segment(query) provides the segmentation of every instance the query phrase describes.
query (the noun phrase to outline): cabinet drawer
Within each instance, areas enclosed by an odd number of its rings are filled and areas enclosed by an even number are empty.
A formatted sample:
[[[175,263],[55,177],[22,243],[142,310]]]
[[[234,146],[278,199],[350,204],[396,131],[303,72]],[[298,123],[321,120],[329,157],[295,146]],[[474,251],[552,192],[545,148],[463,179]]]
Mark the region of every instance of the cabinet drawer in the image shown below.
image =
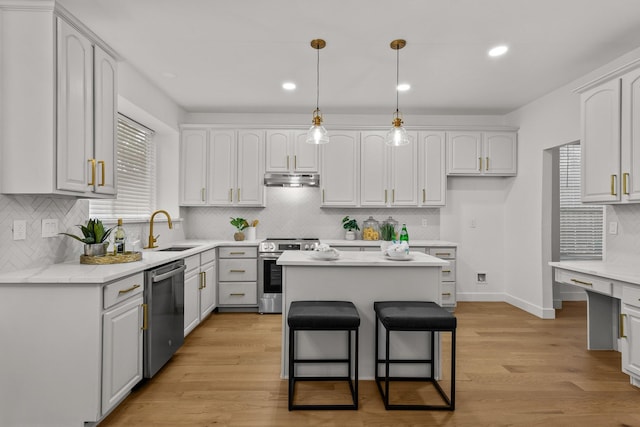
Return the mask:
[[[220,282],[218,291],[219,293],[219,305],[257,305],[257,286],[256,282],[235,282],[231,283],[225,282]]]
[[[238,259],[228,258],[228,259],[219,259],[219,281],[257,281],[257,259]]]
[[[456,284],[453,282],[448,282],[446,283],[442,283],[441,288],[442,289],[441,294],[441,305],[448,305],[448,306],[456,304]]]
[[[199,268],[200,264],[200,255],[193,255],[184,259],[185,263],[185,274],[187,274],[193,270]]]
[[[442,267],[441,274],[441,280],[444,282],[455,282],[456,280],[456,261],[454,260],[449,260],[449,266],[446,266]]]
[[[222,247],[218,248],[219,258],[257,258],[257,247]]]
[[[637,307],[640,307],[640,286],[632,286],[624,285],[622,291],[622,303],[625,304]]]
[[[144,273],[141,272],[109,284],[105,285],[103,291],[103,308],[107,309],[108,308],[135,295],[141,294],[144,289]]]
[[[429,252],[428,253],[429,255],[444,259],[455,259],[456,257],[456,248],[429,248]]]
[[[582,288],[586,290],[593,291],[608,295],[612,295],[612,283],[609,281],[600,277],[586,274],[563,270],[557,269],[556,272],[556,281],[562,283],[574,285]]]
[[[200,254],[200,265],[215,261],[216,257],[216,251],[215,249],[211,249],[206,251],[205,251]]]

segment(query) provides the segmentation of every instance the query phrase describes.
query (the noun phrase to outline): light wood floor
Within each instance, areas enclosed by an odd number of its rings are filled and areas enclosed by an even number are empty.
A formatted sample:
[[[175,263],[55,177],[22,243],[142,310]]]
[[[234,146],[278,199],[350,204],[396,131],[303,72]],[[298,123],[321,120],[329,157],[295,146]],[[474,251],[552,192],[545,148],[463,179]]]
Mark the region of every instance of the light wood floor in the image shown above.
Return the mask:
[[[456,313],[458,319],[456,408],[454,412],[428,411],[385,411],[373,381],[360,381],[360,409],[356,411],[287,411],[287,382],[280,379],[280,316],[243,313],[214,314],[186,338],[185,344],[158,375],[138,387],[100,426],[116,426],[392,426],[640,426],[640,390],[631,386],[628,377],[620,370],[620,354],[613,351],[586,351],[586,304],[582,302],[565,303],[556,320],[541,320],[507,303],[459,303]]]

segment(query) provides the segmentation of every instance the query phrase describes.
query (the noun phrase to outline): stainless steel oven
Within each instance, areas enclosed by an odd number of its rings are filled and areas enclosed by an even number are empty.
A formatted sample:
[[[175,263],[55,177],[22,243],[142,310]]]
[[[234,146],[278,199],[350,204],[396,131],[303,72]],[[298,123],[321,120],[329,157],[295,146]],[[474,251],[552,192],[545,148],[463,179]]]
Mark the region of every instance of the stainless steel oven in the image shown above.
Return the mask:
[[[274,239],[270,238],[260,243],[258,257],[258,297],[259,313],[282,313],[282,268],[276,262],[279,256],[286,250],[314,250],[320,242],[317,238],[284,238]]]

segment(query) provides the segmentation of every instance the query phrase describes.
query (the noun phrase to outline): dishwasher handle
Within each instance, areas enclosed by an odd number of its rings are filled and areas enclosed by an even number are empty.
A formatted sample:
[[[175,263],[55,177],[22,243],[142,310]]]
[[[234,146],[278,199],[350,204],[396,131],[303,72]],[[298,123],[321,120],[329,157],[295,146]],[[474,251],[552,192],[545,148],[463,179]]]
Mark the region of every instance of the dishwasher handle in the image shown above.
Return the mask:
[[[152,278],[153,283],[155,283],[166,279],[173,276],[177,275],[181,273],[186,269],[186,265],[183,265],[166,273],[155,275]]]

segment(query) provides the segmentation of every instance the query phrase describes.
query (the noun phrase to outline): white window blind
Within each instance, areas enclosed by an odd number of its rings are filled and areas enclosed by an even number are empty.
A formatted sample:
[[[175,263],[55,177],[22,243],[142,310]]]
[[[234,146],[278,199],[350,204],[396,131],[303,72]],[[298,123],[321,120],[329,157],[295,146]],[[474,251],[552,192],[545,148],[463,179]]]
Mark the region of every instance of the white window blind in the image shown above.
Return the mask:
[[[580,169],[581,153],[579,144],[572,144],[560,147],[560,260],[575,260],[602,259],[604,208],[598,205],[581,204],[581,178]]]
[[[109,200],[90,200],[90,217],[94,218],[109,219],[121,218],[126,219],[148,219],[155,209],[155,147],[153,143],[153,131],[120,114],[117,123],[117,198]]]

